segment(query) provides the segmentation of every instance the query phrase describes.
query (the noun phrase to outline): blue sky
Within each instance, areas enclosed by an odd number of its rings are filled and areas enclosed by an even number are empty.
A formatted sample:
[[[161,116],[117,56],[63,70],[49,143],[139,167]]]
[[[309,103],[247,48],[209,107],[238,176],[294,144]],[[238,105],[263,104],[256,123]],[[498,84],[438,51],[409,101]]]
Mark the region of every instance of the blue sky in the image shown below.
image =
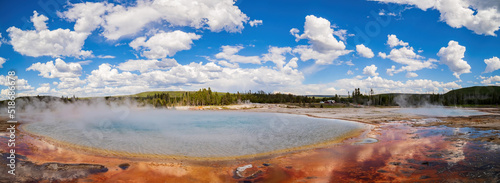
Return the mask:
[[[8,70],[16,70],[18,78],[18,91],[21,95],[92,96],[127,94],[157,90],[194,90],[210,86],[213,90],[230,92],[263,90],[267,92],[282,92],[298,94],[344,94],[359,87],[363,92],[373,88],[376,93],[395,92],[420,93],[445,92],[452,89],[481,85],[500,85],[500,40],[498,36],[500,24],[500,3],[494,0],[479,1],[451,0],[429,1],[406,0],[300,1],[286,1],[242,0],[235,2],[228,0],[185,1],[163,0],[151,0],[134,2],[116,1],[89,1],[41,0],[36,3],[2,1],[0,7],[1,16],[0,23],[1,42],[0,49],[0,87],[3,99],[7,95],[6,77]]]

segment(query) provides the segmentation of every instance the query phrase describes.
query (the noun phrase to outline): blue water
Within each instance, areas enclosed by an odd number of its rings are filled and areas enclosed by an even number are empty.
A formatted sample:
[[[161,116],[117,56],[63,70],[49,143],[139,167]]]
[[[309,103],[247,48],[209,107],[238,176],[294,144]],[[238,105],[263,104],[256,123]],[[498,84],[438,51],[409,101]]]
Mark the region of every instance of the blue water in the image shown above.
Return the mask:
[[[136,110],[124,115],[115,116],[99,115],[80,115],[76,118],[70,118],[43,120],[28,124],[24,128],[29,131],[63,141],[79,145],[101,149],[143,154],[175,155],[197,157],[219,157],[249,155],[269,152],[323,142],[340,138],[353,130],[363,128],[364,124],[340,120],[312,118],[306,116],[287,114],[223,111],[187,111],[165,110]]]

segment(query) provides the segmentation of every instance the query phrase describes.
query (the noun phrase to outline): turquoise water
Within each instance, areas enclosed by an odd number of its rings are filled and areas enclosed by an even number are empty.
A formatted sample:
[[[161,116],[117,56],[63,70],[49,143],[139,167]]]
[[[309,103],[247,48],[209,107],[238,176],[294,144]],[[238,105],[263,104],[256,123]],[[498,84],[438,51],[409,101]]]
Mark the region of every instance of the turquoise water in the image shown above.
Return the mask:
[[[431,108],[405,108],[397,110],[397,112],[402,113],[413,114],[425,116],[440,117],[444,117],[463,116],[484,115],[488,113],[486,113],[474,110],[470,110],[457,108],[451,108],[437,107],[433,107]]]
[[[268,152],[318,143],[339,138],[352,130],[364,128],[364,124],[340,120],[312,118],[306,116],[287,114],[223,111],[187,111],[165,110],[136,110],[125,115],[115,116],[99,115],[93,116],[81,115],[77,118],[53,119],[29,123],[24,129],[38,134],[74,144],[102,149],[143,154],[174,155],[197,157],[219,157],[248,155]]]

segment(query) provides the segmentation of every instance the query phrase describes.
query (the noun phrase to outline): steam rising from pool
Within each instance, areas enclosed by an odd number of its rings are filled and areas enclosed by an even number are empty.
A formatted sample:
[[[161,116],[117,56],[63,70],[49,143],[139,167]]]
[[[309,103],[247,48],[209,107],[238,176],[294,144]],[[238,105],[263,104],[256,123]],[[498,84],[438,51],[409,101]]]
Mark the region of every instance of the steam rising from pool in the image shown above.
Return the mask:
[[[397,110],[397,112],[402,113],[420,115],[424,116],[441,117],[465,116],[481,115],[484,115],[488,113],[486,113],[474,110],[463,109],[457,108],[450,108],[440,107],[434,106],[436,107],[418,108],[405,108]]]
[[[171,155],[198,157],[220,157],[248,155],[269,152],[314,144],[337,139],[355,130],[363,128],[364,124],[340,120],[311,118],[305,116],[285,114],[225,111],[188,111],[145,109],[133,109],[116,118],[105,115],[74,115],[70,118],[55,118],[33,121],[23,127],[28,131],[62,141],[78,145],[108,150],[142,154]]]
[[[448,108],[443,106],[438,103],[433,103],[429,102],[430,100],[429,95],[425,96],[420,96],[423,97],[418,99],[420,100],[411,99],[412,95],[410,94],[402,94],[394,97],[394,102],[398,105],[403,108],[395,111],[401,113],[412,114],[424,116],[439,117],[449,117],[464,116],[485,115],[489,113],[481,112],[474,110],[455,108]]]

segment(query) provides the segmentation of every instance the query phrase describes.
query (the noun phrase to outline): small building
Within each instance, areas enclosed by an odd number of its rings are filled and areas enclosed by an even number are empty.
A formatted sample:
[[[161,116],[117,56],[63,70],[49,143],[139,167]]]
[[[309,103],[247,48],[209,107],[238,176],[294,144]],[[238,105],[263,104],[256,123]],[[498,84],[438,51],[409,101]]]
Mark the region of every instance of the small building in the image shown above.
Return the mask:
[[[328,100],[325,102],[324,103],[330,104],[334,104],[335,102],[335,100]]]

